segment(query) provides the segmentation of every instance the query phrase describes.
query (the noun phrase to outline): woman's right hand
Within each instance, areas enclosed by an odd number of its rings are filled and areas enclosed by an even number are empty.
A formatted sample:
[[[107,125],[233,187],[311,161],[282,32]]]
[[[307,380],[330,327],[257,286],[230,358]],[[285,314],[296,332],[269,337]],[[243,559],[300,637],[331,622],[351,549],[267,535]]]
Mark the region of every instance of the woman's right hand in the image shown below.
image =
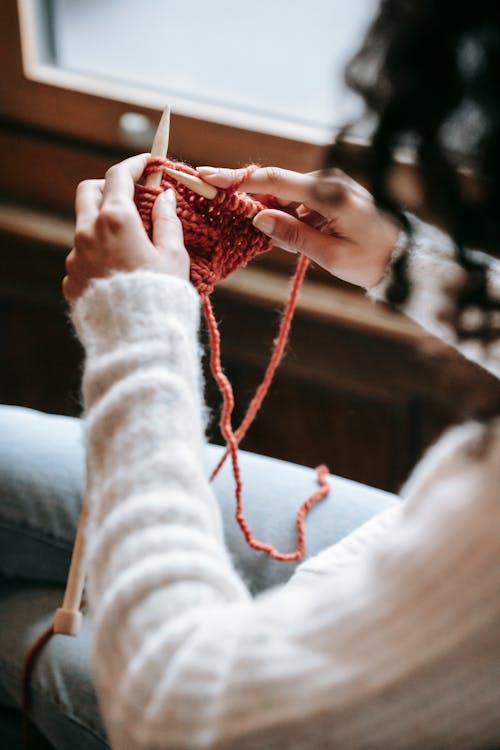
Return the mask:
[[[303,174],[274,167],[258,168],[238,189],[254,194],[270,194],[278,199],[284,210],[268,209],[261,211],[253,220],[254,225],[270,237],[283,249],[304,254],[337,277],[366,288],[376,284],[382,277],[401,229],[394,219],[377,208],[369,192],[341,171],[332,169],[325,178],[317,173]],[[228,188],[243,172],[239,170],[198,167],[198,171],[204,180],[217,187]]]

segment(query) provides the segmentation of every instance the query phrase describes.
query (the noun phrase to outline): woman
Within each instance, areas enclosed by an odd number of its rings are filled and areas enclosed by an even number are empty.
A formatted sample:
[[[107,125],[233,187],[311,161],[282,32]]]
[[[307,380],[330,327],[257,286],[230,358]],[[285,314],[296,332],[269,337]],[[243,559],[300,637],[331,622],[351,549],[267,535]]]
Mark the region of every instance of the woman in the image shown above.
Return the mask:
[[[231,564],[222,541],[218,509],[202,468],[203,425],[197,338],[198,310],[196,294],[187,282],[188,264],[172,191],[155,203],[153,244],[147,240],[132,202],[134,180],[139,179],[148,156],[139,156],[112,168],[103,183],[85,182],[78,188],[76,248],[68,258],[65,293],[73,305],[73,319],[87,353],[83,388],[86,407],[90,525],[89,599],[95,619],[93,662],[101,708],[112,747],[273,747],[275,742],[287,747],[484,747],[500,739],[500,640],[497,633],[500,622],[500,419],[485,425],[471,422],[447,433],[417,467],[402,493],[404,501],[300,567],[288,584],[253,600]],[[333,268],[338,247],[343,276],[367,285],[379,280],[371,293],[382,298],[389,282],[385,274],[390,255],[402,247],[393,222],[377,213],[369,195],[337,175],[332,182],[343,190],[342,206],[334,211],[343,240],[314,236]],[[448,300],[441,287],[462,276],[445,236],[416,226],[408,263],[413,290],[408,311],[430,323]],[[311,177],[265,169],[255,173],[246,186],[330,212],[310,197]],[[284,224],[290,219],[267,210],[255,220],[263,228],[270,217]],[[489,284],[499,294],[498,265],[490,265]],[[341,249],[345,241],[355,248],[351,267]],[[498,374],[498,362],[486,348],[484,361]],[[221,186],[228,175],[220,171],[211,180]]]
[[[300,566],[290,582],[253,599],[232,564],[223,542],[219,511],[202,465],[203,417],[198,338],[198,299],[189,282],[189,263],[171,189],[155,201],[152,243],[145,234],[133,202],[134,185],[148,160],[145,154],[111,168],[103,181],[86,181],[78,187],[75,247],[68,257],[64,293],[71,304],[74,324],[87,353],[83,387],[86,412],[89,521],[89,600],[94,619],[93,662],[100,705],[113,748],[245,748],[249,747],[342,748],[488,747],[500,744],[500,420],[494,417],[450,430],[425,456],[401,491],[403,500],[336,545]],[[500,296],[500,265],[493,257],[463,250],[464,240],[499,240],[495,198],[500,194],[500,137],[497,96],[500,85],[500,23],[494,3],[476,2],[463,9],[450,2],[387,0],[350,72],[352,79],[380,120],[374,136],[372,186],[378,201],[342,173],[331,173],[319,185],[313,176],[260,168],[242,185],[244,190],[270,193],[298,208],[299,219],[277,210],[262,211],[253,222],[288,250],[305,253],[336,275],[367,288],[374,298],[389,300],[499,376],[498,307]],[[422,166],[422,184],[440,221],[455,239],[398,212],[390,188],[390,149],[412,137]],[[461,105],[473,98],[483,127],[464,139],[479,177],[486,178],[479,194],[465,192],[443,145],[445,128],[452,114],[461,122]],[[204,179],[222,188],[235,176],[229,171],[204,168]],[[377,71],[374,82],[363,79],[366,70]]]

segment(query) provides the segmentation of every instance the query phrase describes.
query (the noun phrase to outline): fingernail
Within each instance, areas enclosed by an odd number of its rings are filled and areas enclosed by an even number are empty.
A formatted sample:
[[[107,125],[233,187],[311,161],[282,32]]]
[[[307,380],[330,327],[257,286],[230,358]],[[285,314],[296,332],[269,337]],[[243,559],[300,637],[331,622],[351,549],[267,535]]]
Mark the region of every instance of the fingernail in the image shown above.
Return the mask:
[[[169,188],[161,194],[163,199],[171,206],[175,206],[176,204],[176,196],[175,191],[171,188]]]
[[[268,216],[263,216],[259,214],[253,219],[253,225],[259,230],[265,234],[270,235],[273,233],[275,226],[275,221],[272,217]]]
[[[213,175],[218,174],[221,170],[217,168],[208,166],[197,166],[196,169],[197,171],[206,175]]]

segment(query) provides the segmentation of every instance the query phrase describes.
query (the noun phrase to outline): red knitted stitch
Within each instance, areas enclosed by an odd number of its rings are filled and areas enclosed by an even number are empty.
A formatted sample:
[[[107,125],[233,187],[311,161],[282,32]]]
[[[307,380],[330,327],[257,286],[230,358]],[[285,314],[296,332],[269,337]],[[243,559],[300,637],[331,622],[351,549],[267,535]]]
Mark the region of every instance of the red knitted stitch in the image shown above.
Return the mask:
[[[185,243],[191,258],[191,281],[201,294],[210,294],[217,282],[248,262],[258,254],[269,251],[273,241],[255,228],[249,217],[266,206],[244,193],[237,192],[237,188],[256,167],[251,165],[230,190],[218,190],[217,196],[210,200],[195,193],[164,173],[162,179],[161,187],[137,186],[135,199],[147,233],[151,235],[151,210],[158,194],[169,187],[174,187],[177,194],[177,213],[183,225]],[[162,166],[168,166],[189,174],[196,175],[196,171],[185,164],[159,159],[150,159],[144,175],[159,171]]]
[[[236,496],[236,519],[249,545],[278,560],[289,561],[300,559],[305,552],[304,517],[312,505],[327,495],[330,489],[326,477],[328,470],[325,466],[316,467],[320,488],[301,504],[296,514],[297,546],[293,553],[281,553],[272,546],[254,539],[243,513],[242,485],[238,459],[238,446],[255,417],[267,393],[285,347],[300,287],[308,265],[308,259],[300,255],[291,291],[270,361],[261,384],[257,390],[239,427],[233,431],[231,418],[234,402],[232,387],[222,368],[220,354],[220,336],[209,297],[216,283],[237,268],[245,265],[256,255],[271,249],[272,241],[254,227],[251,220],[257,211],[277,204],[270,195],[266,204],[236,190],[257,167],[252,165],[242,172],[240,179],[227,190],[220,190],[212,200],[199,196],[163,172],[160,187],[136,186],[135,200],[146,230],[151,237],[152,223],[151,214],[156,196],[168,187],[175,188],[177,195],[177,212],[182,223],[186,247],[190,255],[192,282],[199,291],[210,337],[211,369],[223,398],[220,426],[226,445],[226,451],[211,475],[211,480],[216,476],[227,457],[231,456]],[[144,175],[160,171],[164,165],[197,176],[196,170],[182,163],[154,158],[148,162]]]

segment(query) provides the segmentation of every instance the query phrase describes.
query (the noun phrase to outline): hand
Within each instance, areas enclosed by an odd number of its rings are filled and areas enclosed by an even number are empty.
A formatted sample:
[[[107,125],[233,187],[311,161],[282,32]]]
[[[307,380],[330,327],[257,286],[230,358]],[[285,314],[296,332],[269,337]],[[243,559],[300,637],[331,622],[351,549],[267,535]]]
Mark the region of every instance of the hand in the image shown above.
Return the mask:
[[[152,216],[153,226],[152,241],[149,240],[134,202],[134,183],[141,177],[150,154],[144,154],[126,160],[110,168],[104,180],[88,180],[79,184],[76,194],[76,225],[74,247],[66,258],[67,275],[63,281],[63,294],[71,304],[83,293],[89,282],[93,279],[107,276],[117,271],[132,271],[145,268],[179,277],[189,279],[189,256],[184,245],[182,227],[176,213],[175,191],[169,189],[155,200]]]
[[[255,194],[270,194],[277,198],[285,210],[266,209],[257,214],[253,221],[255,226],[273,239],[283,249],[304,254],[334,275],[351,283],[368,287],[378,282],[382,277],[400,230],[394,219],[378,210],[370,193],[340,170],[332,170],[325,178],[317,173],[302,174],[273,167],[259,168],[242,184],[240,189]],[[198,171],[205,181],[219,188],[229,187],[242,171],[198,166]]]

